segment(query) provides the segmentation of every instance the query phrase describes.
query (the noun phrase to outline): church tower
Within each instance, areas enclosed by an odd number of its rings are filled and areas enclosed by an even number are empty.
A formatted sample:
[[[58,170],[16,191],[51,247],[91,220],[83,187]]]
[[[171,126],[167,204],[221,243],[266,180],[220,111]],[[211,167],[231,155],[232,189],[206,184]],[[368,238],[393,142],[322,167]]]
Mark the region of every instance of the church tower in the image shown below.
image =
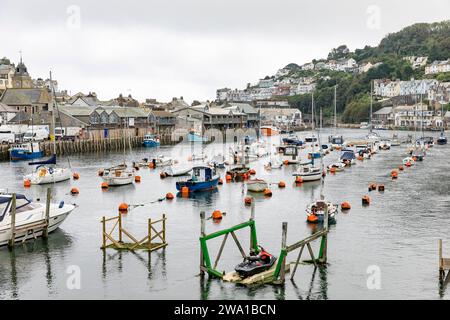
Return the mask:
[[[16,68],[13,76],[12,79],[13,88],[33,88],[33,83],[25,65],[22,60],[22,54],[20,57],[20,61]]]

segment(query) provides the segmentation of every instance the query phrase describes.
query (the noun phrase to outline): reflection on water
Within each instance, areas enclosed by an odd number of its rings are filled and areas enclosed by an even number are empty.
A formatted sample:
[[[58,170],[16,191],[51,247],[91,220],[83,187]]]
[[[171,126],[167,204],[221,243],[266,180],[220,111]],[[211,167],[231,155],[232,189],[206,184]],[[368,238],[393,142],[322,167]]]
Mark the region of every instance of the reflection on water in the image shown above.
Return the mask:
[[[124,153],[95,153],[71,156],[70,161],[73,169],[80,174],[80,179],[57,184],[52,191],[53,201],[75,202],[78,206],[57,231],[46,241],[40,239],[19,245],[11,252],[4,248],[0,248],[0,298],[89,299],[178,299],[387,299],[448,298],[448,290],[439,287],[437,268],[437,239],[444,239],[444,255],[450,255],[450,241],[444,237],[449,234],[450,192],[448,162],[450,151],[449,146],[434,146],[423,162],[401,172],[397,181],[391,181],[390,172],[399,166],[405,155],[405,145],[381,152],[370,160],[364,161],[333,175],[327,175],[323,187],[319,181],[296,185],[292,176],[296,166],[284,166],[280,169],[268,171],[264,169],[265,159],[249,164],[257,171],[255,177],[269,182],[273,197],[255,196],[255,217],[259,243],[270,252],[279,257],[282,222],[288,222],[288,243],[294,243],[320,230],[324,226],[307,224],[305,209],[308,203],[317,199],[322,191],[327,200],[337,204],[347,200],[353,208],[345,213],[339,212],[336,225],[331,226],[328,238],[328,265],[315,270],[313,265],[300,265],[293,281],[288,281],[282,286],[265,285],[249,288],[213,279],[199,279],[199,253],[200,211],[205,211],[208,217],[215,209],[226,213],[220,222],[206,221],[207,233],[212,233],[248,220],[251,210],[243,203],[247,193],[244,183],[225,183],[213,192],[191,193],[188,198],[178,197],[170,201],[151,201],[163,198],[169,192],[176,194],[175,182],[180,178],[159,179],[160,169],[142,168],[139,173],[142,183],[103,190],[99,187],[102,181],[96,172],[100,169],[123,161]],[[167,249],[150,253],[144,251],[122,252],[111,249],[101,250],[101,216],[114,217],[121,202],[132,204],[144,204],[130,211],[123,219],[124,227],[132,234],[146,234],[148,218],[159,219],[164,212],[167,216]],[[164,147],[157,149],[135,149],[125,156],[127,163],[160,154],[179,160],[179,165],[188,164],[189,155],[205,152],[209,158],[218,153],[228,155],[230,144],[212,144],[205,146]],[[22,176],[31,170],[25,162],[12,163],[0,162],[0,188],[20,192],[36,200],[45,201],[46,186],[35,186],[25,189],[22,184]],[[231,271],[243,259],[236,247],[228,242],[224,249],[218,270]],[[82,278],[80,290],[69,290],[66,285],[67,268],[72,265],[80,266]],[[382,273],[382,290],[368,290],[367,285],[367,267],[377,265]],[[385,193],[371,192],[372,204],[363,208],[360,198],[367,193],[367,187],[370,182],[384,183],[386,189]],[[367,132],[360,130],[340,130],[345,138],[362,138]],[[326,165],[336,161],[340,154],[332,151],[324,160]],[[249,233],[244,231],[236,234],[243,245],[249,243]],[[217,254],[221,242],[211,242],[211,252]],[[74,198],[69,193],[71,187],[77,187],[81,193]],[[277,188],[278,181],[286,181],[286,188]],[[272,138],[270,145],[277,144],[276,138]],[[59,160],[65,165],[67,160],[63,157]],[[302,138],[309,133],[305,132],[298,135]],[[383,132],[387,137],[393,132]],[[400,132],[401,137],[409,132]]]

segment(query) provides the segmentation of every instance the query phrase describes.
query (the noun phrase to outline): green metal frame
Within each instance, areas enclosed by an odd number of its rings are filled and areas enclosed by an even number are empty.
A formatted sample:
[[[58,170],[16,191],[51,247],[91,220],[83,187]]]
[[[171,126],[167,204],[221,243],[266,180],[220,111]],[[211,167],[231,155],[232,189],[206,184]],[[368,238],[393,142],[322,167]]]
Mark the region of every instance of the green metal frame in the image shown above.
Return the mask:
[[[249,220],[249,221],[236,225],[227,229],[222,230],[203,236],[199,238],[202,252],[202,257],[203,263],[209,275],[220,278],[222,278],[223,274],[217,270],[213,269],[207,245],[207,241],[230,233],[244,228],[249,227],[250,229],[250,235],[251,247],[255,252],[259,252],[257,240],[255,220]]]

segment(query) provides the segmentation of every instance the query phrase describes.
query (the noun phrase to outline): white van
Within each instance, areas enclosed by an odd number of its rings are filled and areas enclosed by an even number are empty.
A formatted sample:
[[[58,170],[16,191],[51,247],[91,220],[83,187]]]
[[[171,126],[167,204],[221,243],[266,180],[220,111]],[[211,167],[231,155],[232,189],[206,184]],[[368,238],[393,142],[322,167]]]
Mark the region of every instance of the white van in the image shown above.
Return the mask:
[[[44,127],[32,127],[34,128],[29,128],[25,134],[23,139],[25,142],[34,141],[42,141],[48,139],[49,139],[49,132],[48,128]]]

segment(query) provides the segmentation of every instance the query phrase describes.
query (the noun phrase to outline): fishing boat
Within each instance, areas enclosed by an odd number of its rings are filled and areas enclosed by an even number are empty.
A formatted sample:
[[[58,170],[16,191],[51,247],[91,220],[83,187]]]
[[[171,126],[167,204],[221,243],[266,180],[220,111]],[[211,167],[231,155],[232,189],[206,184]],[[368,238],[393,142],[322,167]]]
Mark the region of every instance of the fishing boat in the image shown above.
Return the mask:
[[[160,145],[160,139],[154,134],[146,134],[144,137],[143,142],[143,146],[148,147],[159,147]]]
[[[134,168],[130,168],[124,163],[117,165],[109,168],[103,169],[103,173],[102,177],[103,181],[107,183],[110,186],[119,186],[123,185],[132,184],[134,180],[135,173]]]
[[[354,151],[353,150],[345,149],[342,151],[342,155],[340,157],[340,162],[347,166],[351,165],[356,164],[356,156]]]
[[[173,164],[174,162],[172,159],[172,158],[162,155],[158,155],[150,160],[151,163],[154,168],[158,167],[169,166]]]
[[[185,181],[180,181],[176,182],[176,187],[178,191],[182,191],[182,188],[187,187],[190,192],[204,191],[211,190],[216,188],[218,184],[220,176],[217,174],[215,169],[208,166],[193,166],[191,178]]]
[[[265,180],[261,179],[255,179],[247,181],[246,186],[247,184],[247,191],[254,192],[263,192],[268,188],[268,184]]]
[[[173,177],[182,176],[186,175],[192,171],[192,166],[175,166],[171,165],[173,166],[167,167],[161,172],[163,173],[167,176]]]
[[[307,218],[307,222],[312,223],[323,223],[325,218],[325,208],[327,208],[328,214],[328,221],[330,225],[336,222],[336,215],[338,211],[338,206],[329,201],[321,200],[317,200],[307,206],[306,210]]]
[[[261,126],[260,129],[262,135],[265,136],[272,136],[280,134],[279,133],[279,129],[274,126]]]
[[[43,153],[40,149],[39,143],[37,142],[25,142],[27,143],[13,144],[9,150],[10,155],[10,159],[13,161],[26,160],[30,160],[43,157]]]
[[[16,194],[16,204],[15,227],[16,229],[14,239],[15,242],[24,241],[30,238],[42,236],[45,226],[42,222],[46,216],[46,204],[29,200],[24,195]],[[13,195],[8,193],[0,193],[0,246],[7,245],[12,236],[11,231],[11,216],[13,201]],[[62,201],[58,204],[54,203],[50,203],[49,210],[49,220],[48,231],[52,232],[57,229],[75,208],[73,204],[67,204]],[[34,225],[32,234],[28,227]]]

